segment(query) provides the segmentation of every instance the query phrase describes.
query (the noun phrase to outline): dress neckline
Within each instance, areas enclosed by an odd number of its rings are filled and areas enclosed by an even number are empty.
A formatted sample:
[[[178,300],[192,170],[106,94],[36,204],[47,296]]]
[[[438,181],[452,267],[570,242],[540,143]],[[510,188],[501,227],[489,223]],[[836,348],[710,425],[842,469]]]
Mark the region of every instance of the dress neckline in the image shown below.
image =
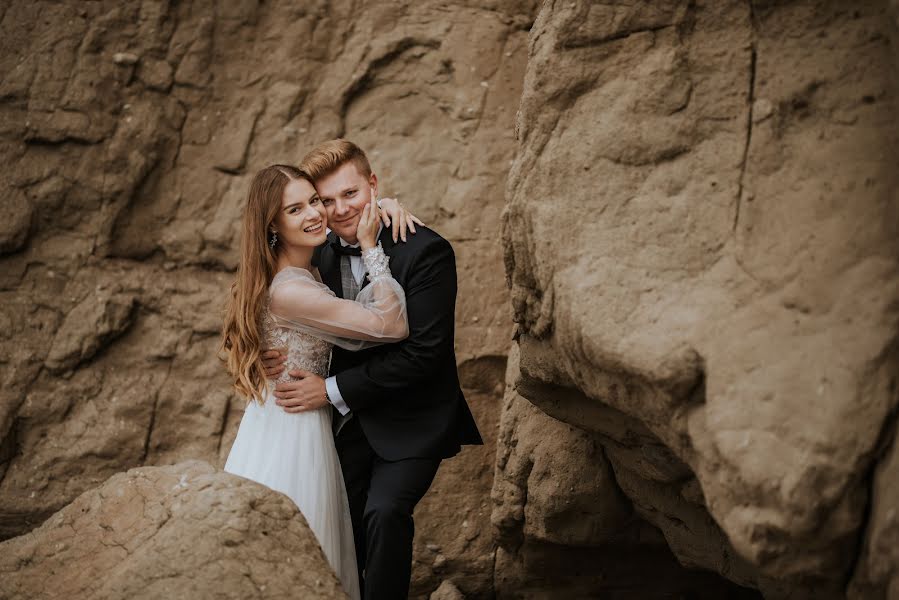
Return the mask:
[[[316,277],[315,273],[307,269],[293,266],[286,266],[275,274],[272,280],[271,285],[275,284],[278,281],[292,274],[299,275],[316,281],[320,281],[318,277]]]

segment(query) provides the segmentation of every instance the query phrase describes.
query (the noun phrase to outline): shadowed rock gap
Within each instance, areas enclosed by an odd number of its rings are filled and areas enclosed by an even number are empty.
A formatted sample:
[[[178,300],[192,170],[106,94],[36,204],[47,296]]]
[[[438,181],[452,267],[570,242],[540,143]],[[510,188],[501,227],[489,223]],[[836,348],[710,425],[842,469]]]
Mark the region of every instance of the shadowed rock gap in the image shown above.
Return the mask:
[[[757,52],[755,28],[757,27],[752,0],[749,0],[749,19],[752,29],[752,43],[750,69],[748,83],[747,114],[745,144],[741,161],[737,192],[733,229],[736,232],[740,216],[740,209],[743,199],[744,179],[751,145],[753,122],[754,124],[753,114],[755,99],[755,87]]]
[[[858,531],[856,547],[845,583],[847,591],[859,595],[866,594],[886,596],[891,585],[897,575],[895,571],[891,573],[884,573],[882,568],[873,568],[868,564],[871,560],[871,551],[868,547],[872,537],[878,533],[872,525],[874,518],[874,505],[879,493],[878,480],[882,478],[891,454],[897,447],[897,430],[899,430],[899,387],[895,374],[890,381],[890,390],[894,399],[894,404],[879,433],[875,451],[870,462],[861,476],[861,485],[866,491],[866,500]],[[895,347],[887,355],[893,357],[892,362],[896,364],[899,353]],[[895,499],[885,494],[882,500],[888,503]],[[877,522],[877,529],[883,526]],[[887,476],[893,474],[887,471]]]

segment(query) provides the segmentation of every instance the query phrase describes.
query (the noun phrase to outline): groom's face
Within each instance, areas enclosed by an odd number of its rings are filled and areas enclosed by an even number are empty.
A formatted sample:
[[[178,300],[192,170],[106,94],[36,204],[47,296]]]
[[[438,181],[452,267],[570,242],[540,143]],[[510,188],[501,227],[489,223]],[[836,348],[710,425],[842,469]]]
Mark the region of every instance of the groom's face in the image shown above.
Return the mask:
[[[352,244],[358,243],[357,228],[363,209],[370,201],[372,192],[377,193],[377,179],[374,173],[367,177],[360,173],[356,165],[351,162],[343,165],[330,175],[320,178],[315,185],[327,213],[328,225],[339,237]]]

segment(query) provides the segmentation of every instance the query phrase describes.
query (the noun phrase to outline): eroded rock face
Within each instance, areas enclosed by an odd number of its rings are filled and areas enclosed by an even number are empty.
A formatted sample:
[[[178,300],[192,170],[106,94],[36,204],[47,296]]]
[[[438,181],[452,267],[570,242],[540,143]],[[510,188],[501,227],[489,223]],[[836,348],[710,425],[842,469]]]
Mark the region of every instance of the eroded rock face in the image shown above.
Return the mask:
[[[870,519],[857,569],[849,588],[849,597],[853,599],[880,598],[892,599],[899,597],[899,444],[893,444],[889,452],[877,466],[873,480]]]
[[[447,463],[418,511],[413,593],[422,598],[448,580],[465,596],[489,595],[495,579],[498,596],[524,589],[553,595],[559,582],[540,573],[564,573],[576,595],[602,587],[609,573],[576,579],[597,564],[613,564],[620,584],[637,586],[646,579],[633,565],[654,565],[660,588],[729,590],[718,578],[692,580],[672,558],[777,596],[819,596],[851,594],[895,594],[894,436],[897,360],[896,67],[896,2],[660,2],[545,2],[528,42],[536,1],[380,3],[149,2],[11,2],[0,7],[0,181],[4,190],[0,253],[0,539],[27,532],[84,491],[127,468],[199,457],[221,465],[242,413],[215,356],[222,301],[236,263],[241,204],[253,170],[273,162],[296,162],[316,141],[344,134],[368,149],[385,193],[396,195],[455,244],[460,277],[456,343],[461,377],[488,444]],[[519,99],[517,156],[508,177],[504,245],[521,350],[510,369],[517,391],[507,389],[493,510],[501,547],[494,557],[486,496],[510,325],[507,291],[499,283],[500,245],[496,239]]]
[[[503,395],[506,357],[487,357],[467,361],[460,367],[460,377],[467,399],[484,438],[484,446],[466,448],[460,456],[443,462],[429,491],[416,508],[415,519],[416,528],[411,596],[426,597],[441,583],[441,578],[450,578],[453,585],[466,596],[473,598],[489,596],[492,592],[495,543],[490,523],[491,513],[489,494],[493,480],[497,433],[500,410],[499,402]],[[447,587],[440,594],[448,594]]]
[[[692,490],[696,480],[682,476],[676,485],[667,485],[678,461],[668,453],[652,449],[651,436],[639,422],[607,408],[601,420],[617,437],[613,439],[599,432],[553,419],[519,394],[539,395],[539,391],[523,385],[519,367],[519,348],[514,345],[509,359],[508,378],[498,442],[497,471],[492,495],[494,506],[492,516],[498,542],[495,589],[498,598],[578,598],[620,594],[624,597],[757,598],[759,593],[736,585],[714,574],[701,559],[727,543],[723,536],[698,538],[684,532],[707,532],[716,528]],[[731,576],[747,571],[737,557],[717,567]],[[634,463],[644,468],[636,475],[622,467]],[[551,392],[556,396],[567,393],[558,387]],[[678,466],[680,473],[689,473],[684,465]]]
[[[527,56],[527,33],[536,12],[536,1],[375,3],[145,2],[53,3],[20,0],[0,6],[0,152],[4,215],[0,234],[0,539],[25,533],[83,492],[123,469],[200,458],[221,466],[230,447],[244,403],[231,393],[216,353],[222,306],[238,256],[237,235],[246,189],[255,170],[274,162],[295,163],[317,142],[343,134],[367,149],[385,195],[395,195],[455,245],[459,276],[457,352],[469,396],[488,440],[493,437],[502,390],[502,372],[512,330],[507,289],[503,284],[499,231],[505,181],[514,148],[514,122]],[[492,448],[448,461],[436,489],[453,491],[454,503],[428,501],[419,512],[415,591],[420,596],[434,591],[451,566],[473,575],[458,583],[463,593],[488,593],[493,552],[486,497],[492,478]]]
[[[591,433],[548,417],[522,398],[510,387],[507,392],[493,492],[493,499],[498,508],[493,514],[494,522],[503,539],[510,543],[522,543],[522,537],[531,540],[570,546],[588,546],[612,539],[629,519],[632,511],[630,503],[618,488],[610,465],[602,448]],[[518,354],[514,352],[509,369],[509,384],[513,385],[518,376]]]
[[[189,461],[172,466],[139,468],[114,476],[99,487],[84,494],[33,531],[0,544],[0,593],[5,598],[154,598],[179,596],[233,598],[295,598],[338,599],[347,597],[301,514],[287,497],[248,480],[218,471],[202,461]]]
[[[889,536],[884,515],[867,520],[867,502],[889,504],[885,474],[872,492],[868,475],[891,438],[897,403],[899,308],[899,177],[895,49],[889,44],[895,22],[885,2],[737,3],[545,3],[531,33],[529,62],[517,125],[519,150],[509,178],[504,239],[521,350],[519,391],[549,415],[598,435],[619,486],[641,516],[658,527],[681,562],[713,570],[772,596],[843,596],[863,534],[874,548]],[[883,567],[871,562],[871,576],[883,587],[889,580]],[[497,481],[515,470],[499,466]]]

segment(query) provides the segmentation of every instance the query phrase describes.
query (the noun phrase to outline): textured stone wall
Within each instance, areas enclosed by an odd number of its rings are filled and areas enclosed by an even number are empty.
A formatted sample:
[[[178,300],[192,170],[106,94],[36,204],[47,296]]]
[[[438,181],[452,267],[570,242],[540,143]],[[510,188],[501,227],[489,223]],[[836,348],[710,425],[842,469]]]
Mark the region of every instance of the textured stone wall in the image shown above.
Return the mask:
[[[899,141],[896,71],[899,60],[899,6],[895,0],[565,2],[552,0],[357,2],[164,1],[24,2],[0,3],[0,207],[0,540],[32,530],[83,493],[125,469],[197,458],[222,465],[241,415],[242,402],[231,393],[216,353],[223,298],[235,268],[241,204],[253,171],[272,162],[296,162],[315,142],[342,134],[368,149],[386,194],[396,195],[453,242],[460,272],[456,348],[461,378],[488,444],[446,463],[418,511],[412,595],[549,598],[612,594],[714,598],[891,598],[899,595],[897,396],[899,309]],[[19,537],[4,544],[21,557],[40,545]],[[37,531],[53,533],[72,506]]]
[[[768,597],[881,597],[896,594],[895,451],[885,457],[895,430],[899,365],[899,188],[895,24],[886,2],[672,2],[544,3],[531,33],[527,73],[517,125],[518,152],[509,177],[504,239],[521,355],[515,389],[548,415],[597,437],[600,447],[579,455],[592,469],[596,527],[572,533],[564,544],[605,543],[613,532],[601,525],[620,511],[618,497],[628,498],[637,514],[660,530],[681,564],[713,570]],[[523,448],[508,437],[539,435],[504,414],[496,481],[494,519],[500,530],[521,531],[525,540],[545,539],[542,524],[566,506],[584,505],[583,487],[562,488],[554,499],[534,475],[544,454],[534,449],[531,472],[503,459]],[[501,553],[520,554],[515,544],[501,538]]]
[[[452,572],[463,573],[458,584],[464,592],[486,593],[492,585],[493,544],[488,517],[495,433],[511,327],[499,236],[504,187],[514,148],[514,124],[527,56],[527,37],[536,9],[536,2],[290,2],[226,1],[34,2],[26,0],[0,4],[0,156],[3,217],[0,232],[0,539],[23,533],[115,473],[140,465],[165,465],[193,457],[223,465],[242,412],[242,402],[231,393],[216,353],[224,295],[236,265],[238,228],[247,186],[255,170],[273,162],[296,163],[316,142],[343,134],[367,149],[386,195],[395,195],[455,245],[459,272],[457,350],[463,382],[488,444],[445,464],[431,494],[419,507],[414,593],[427,594]]]

